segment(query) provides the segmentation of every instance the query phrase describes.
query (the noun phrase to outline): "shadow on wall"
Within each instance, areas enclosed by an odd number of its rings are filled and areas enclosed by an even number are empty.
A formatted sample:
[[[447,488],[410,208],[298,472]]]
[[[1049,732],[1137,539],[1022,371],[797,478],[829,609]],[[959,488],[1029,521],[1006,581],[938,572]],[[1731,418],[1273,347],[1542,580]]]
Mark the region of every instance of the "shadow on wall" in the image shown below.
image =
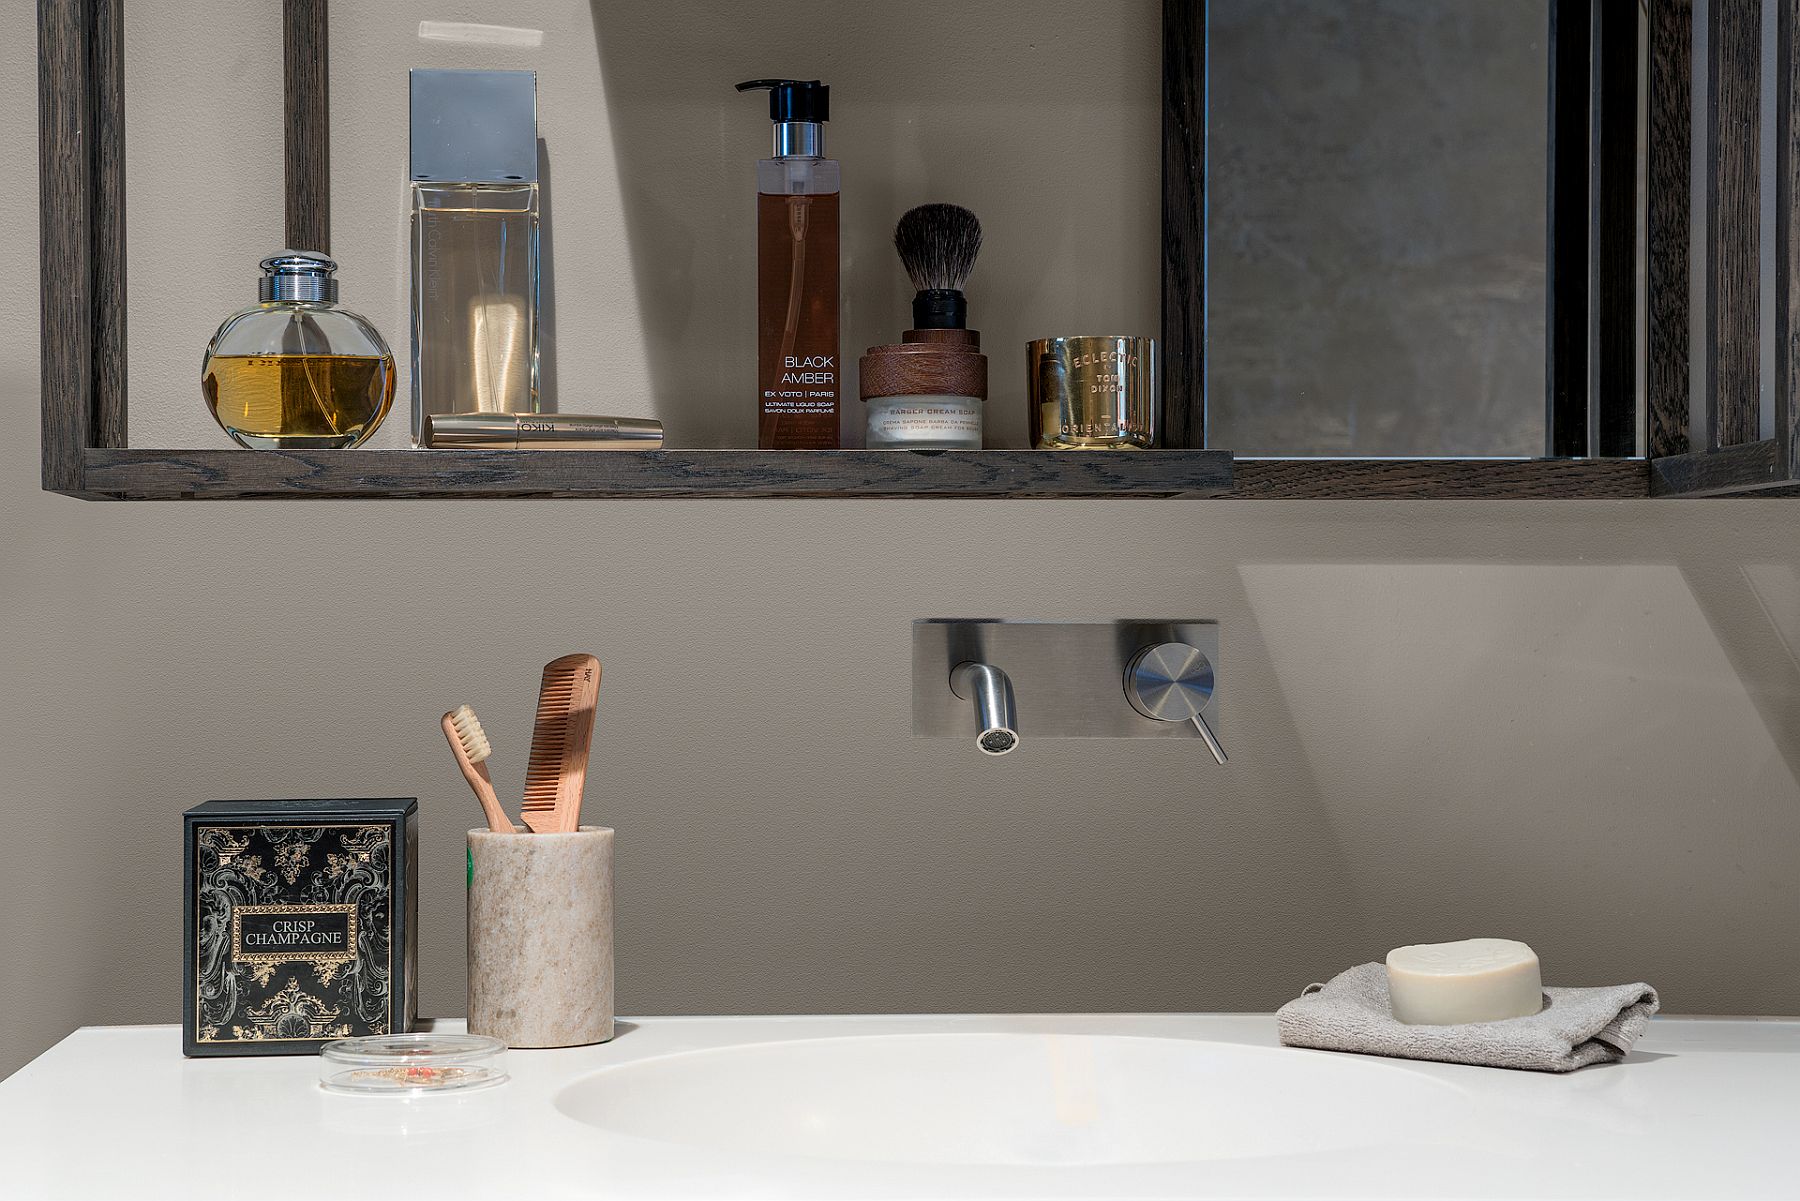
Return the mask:
[[[1702,571],[1684,565],[1682,575],[1756,709],[1769,738],[1779,750],[1795,780],[1800,780],[1800,561],[1747,562],[1730,570]],[[1679,703],[1679,697],[1669,696],[1669,704]]]
[[[563,411],[557,384],[556,326],[554,232],[555,207],[551,156],[546,141],[539,137],[537,144],[539,169],[540,211],[539,243],[540,247],[540,300],[538,317],[540,346],[539,383],[540,397],[548,401],[552,411]]]
[[[1227,742],[1269,738],[1305,769],[1283,785],[1337,870],[1330,886],[1355,912],[1342,928],[1361,935],[1367,949],[1509,929],[1535,946],[1572,983],[1648,977],[1669,982],[1674,1012],[1701,1012],[1707,985],[1757,961],[1768,927],[1720,917],[1742,909],[1747,888],[1759,913],[1790,911],[1794,902],[1792,851],[1800,832],[1800,557],[1767,545],[1776,506],[1740,507],[1742,529],[1722,538],[1705,519],[1717,503],[1621,505],[1649,517],[1638,529],[1592,521],[1600,506],[1489,508],[1531,519],[1488,526],[1471,542],[1472,505],[1436,504],[1410,510],[1403,543],[1384,505],[1348,512],[1331,526],[1335,547],[1290,545],[1239,559],[1242,620],[1226,628]],[[1738,978],[1743,1012],[1791,1013],[1800,979],[1787,931],[1775,967]],[[1251,510],[1238,533],[1251,543],[1292,536],[1286,518]],[[1636,924],[1653,916],[1655,941]]]
[[[826,153],[845,162],[842,219],[844,406],[846,435],[860,445],[863,414],[856,400],[856,360],[867,346],[897,341],[912,293],[890,248],[893,223],[906,208],[932,200],[965,204],[989,221],[989,243],[970,292],[995,365],[989,444],[1025,445],[1021,363],[1024,341],[1050,331],[1029,329],[1033,302],[1048,290],[1047,310],[1077,324],[1155,321],[1157,78],[1154,54],[1161,9],[1150,0],[1123,3],[1107,37],[1059,16],[1066,3],[1044,4],[1034,20],[947,0],[922,0],[898,11],[807,0],[782,5],[778,20],[764,7],[727,1],[593,0],[591,5],[658,415],[679,447],[755,445],[755,298],[754,161],[771,153],[766,96],[735,94],[734,84],[752,78],[820,78],[834,87]],[[1092,143],[1111,130],[1110,144],[1096,149],[1096,179],[1066,187],[1066,146],[996,136],[996,130],[1023,127],[1026,112],[1040,130],[1064,121]],[[1065,273],[1086,259],[1114,263],[1113,278],[1083,293]],[[1075,248],[1077,218],[1085,211],[1110,215]],[[1126,143],[1151,174],[1138,177],[1119,166]],[[1142,198],[1127,216],[1117,213],[1120,193]],[[996,53],[1015,61],[1003,74],[992,69]]]
[[[1512,640],[1487,648],[1495,665],[1539,664],[1540,684],[1527,675],[1499,693],[1510,696],[1553,685],[1556,671],[1570,673],[1564,683],[1577,694],[1619,683],[1626,691],[1599,707],[1622,712],[1640,705],[1648,722],[1672,721],[1669,737],[1680,739],[1681,716],[1702,705],[1716,717],[1718,704],[1747,697],[1768,749],[1778,755],[1791,779],[1800,783],[1800,559],[1750,555],[1738,560],[1728,547],[1699,562],[1673,554],[1645,555],[1637,548],[1591,548],[1569,557],[1526,554],[1523,542],[1544,536],[1542,525],[1523,535],[1517,548],[1489,547],[1484,555],[1471,556],[1467,547],[1433,544],[1424,526],[1409,553],[1394,557],[1391,547],[1359,556],[1349,528],[1342,558],[1334,564],[1313,558],[1242,565],[1249,604],[1262,621],[1287,613],[1292,627],[1269,632],[1268,642],[1298,657],[1312,633],[1340,646],[1355,644],[1378,659],[1384,645],[1402,662],[1417,658],[1406,621],[1394,618],[1409,603],[1464,605],[1468,627],[1487,639],[1513,621]],[[1703,620],[1736,687],[1726,695],[1695,694],[1690,681],[1720,677],[1695,665],[1684,674],[1680,656],[1692,652],[1689,617]],[[1534,574],[1548,594],[1552,580],[1570,591],[1568,608],[1532,624],[1503,602]],[[1323,572],[1335,572],[1342,580],[1314,599],[1312,616],[1296,588],[1276,586],[1274,572],[1299,570],[1304,562],[1310,592]],[[1434,681],[1445,705],[1495,692],[1493,680],[1473,671],[1467,679]],[[1750,748],[1720,764],[1721,746],[1690,744],[1682,754],[1694,763],[1712,763],[1716,780],[1747,765]],[[1352,579],[1373,574],[1392,595],[1359,614],[1344,600]],[[1494,715],[1496,731],[1547,721],[1542,704],[1529,713]],[[1492,589],[1452,602],[1451,581],[1490,578]],[[1666,643],[1651,637],[1657,623],[1674,620]],[[1609,646],[1634,634],[1646,641],[1622,644],[1595,657],[1595,645]],[[1324,644],[1314,648],[1320,662],[1343,661]],[[1434,653],[1429,658],[1446,672],[1452,661]],[[1553,688],[1546,703],[1561,703]]]

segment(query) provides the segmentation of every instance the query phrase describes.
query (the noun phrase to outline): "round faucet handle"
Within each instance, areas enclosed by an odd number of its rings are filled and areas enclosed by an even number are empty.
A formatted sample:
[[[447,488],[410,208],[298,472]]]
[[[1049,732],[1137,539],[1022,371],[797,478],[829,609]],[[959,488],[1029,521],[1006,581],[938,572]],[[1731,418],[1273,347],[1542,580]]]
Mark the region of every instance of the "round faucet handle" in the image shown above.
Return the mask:
[[[1144,648],[1132,659],[1125,674],[1125,691],[1128,700],[1138,712],[1151,719],[1166,722],[1193,722],[1219,764],[1227,762],[1224,749],[1202,715],[1214,692],[1216,683],[1213,666],[1206,653],[1187,643],[1171,642]]]

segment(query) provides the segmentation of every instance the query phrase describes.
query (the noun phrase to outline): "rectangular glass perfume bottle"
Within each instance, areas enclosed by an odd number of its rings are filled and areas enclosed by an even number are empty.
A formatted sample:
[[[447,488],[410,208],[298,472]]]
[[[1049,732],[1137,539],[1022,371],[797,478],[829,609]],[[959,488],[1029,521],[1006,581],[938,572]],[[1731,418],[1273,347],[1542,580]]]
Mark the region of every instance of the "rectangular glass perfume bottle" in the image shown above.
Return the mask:
[[[412,333],[412,441],[421,446],[426,415],[539,412],[539,195],[535,72],[415,69],[410,72]]]

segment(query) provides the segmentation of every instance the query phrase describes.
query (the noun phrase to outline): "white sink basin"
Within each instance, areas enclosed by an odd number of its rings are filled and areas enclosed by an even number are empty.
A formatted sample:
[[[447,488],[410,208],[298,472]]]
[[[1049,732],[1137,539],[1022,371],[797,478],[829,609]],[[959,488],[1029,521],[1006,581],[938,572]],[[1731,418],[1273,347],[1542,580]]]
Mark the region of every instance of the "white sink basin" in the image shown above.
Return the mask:
[[[585,1076],[558,1092],[555,1104],[565,1115],[604,1131],[708,1150],[870,1162],[1009,1166],[1175,1164],[1358,1148],[1393,1142],[1397,1119],[1412,1138],[1431,1139],[1463,1092],[1450,1084],[1379,1062],[1193,1040],[1080,1034],[949,1033],[813,1039],[732,1046],[631,1062]]]

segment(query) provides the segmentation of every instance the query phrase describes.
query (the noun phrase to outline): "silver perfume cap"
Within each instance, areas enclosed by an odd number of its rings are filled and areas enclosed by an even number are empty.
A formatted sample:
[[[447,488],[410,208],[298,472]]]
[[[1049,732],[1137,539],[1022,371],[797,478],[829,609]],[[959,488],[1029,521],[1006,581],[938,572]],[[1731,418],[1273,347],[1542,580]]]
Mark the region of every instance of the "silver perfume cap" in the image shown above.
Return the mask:
[[[264,274],[258,285],[259,300],[264,303],[286,301],[335,304],[338,298],[338,284],[333,275],[338,265],[326,255],[313,251],[285,249],[261,261],[260,266]]]
[[[536,182],[538,175],[536,73],[531,71],[413,69],[410,73],[410,178],[415,181],[456,182]]]

